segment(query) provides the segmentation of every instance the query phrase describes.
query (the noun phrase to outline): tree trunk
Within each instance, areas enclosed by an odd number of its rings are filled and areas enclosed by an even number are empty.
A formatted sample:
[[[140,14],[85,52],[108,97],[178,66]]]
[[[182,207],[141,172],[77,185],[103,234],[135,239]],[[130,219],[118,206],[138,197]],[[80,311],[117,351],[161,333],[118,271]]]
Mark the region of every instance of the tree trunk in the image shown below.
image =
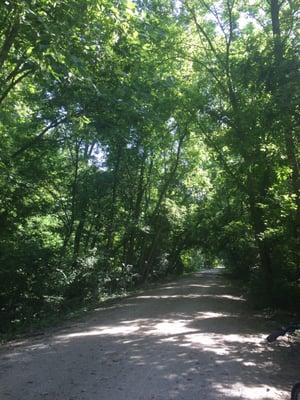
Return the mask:
[[[175,160],[173,165],[165,182],[162,187],[155,207],[151,217],[152,224],[154,225],[154,222],[159,215],[161,210],[161,206],[166,195],[168,191],[173,183],[179,163],[183,144],[185,138],[187,133],[185,130],[184,133],[180,136],[177,147]],[[147,246],[146,241],[139,261],[139,268],[142,273],[142,281],[146,280],[150,273],[153,267],[152,263],[153,259],[153,255],[159,240],[161,228],[161,225],[155,233],[151,242],[150,246]]]
[[[122,151],[122,146],[121,142],[118,146],[116,163],[115,164],[114,173],[114,177],[112,193],[110,216],[109,226],[107,228],[107,237],[106,248],[108,253],[110,252],[113,242],[114,233],[115,229],[115,218],[116,206],[117,194],[117,190],[119,179],[119,174],[121,161]]]
[[[270,5],[270,10],[272,22],[273,42],[273,46],[275,65],[275,72],[274,76],[275,84],[273,91],[276,103],[282,119],[282,126],[285,145],[287,157],[292,171],[292,185],[296,200],[295,200],[297,208],[296,215],[296,237],[299,233],[300,221],[300,173],[299,162],[297,156],[297,148],[293,132],[293,128],[291,125],[291,118],[285,96],[282,95],[286,90],[288,79],[284,70],[285,59],[284,58],[284,44],[281,36],[280,17],[280,9],[281,5],[278,0],[271,0]]]
[[[80,143],[76,141],[75,150],[74,171],[74,176],[72,185],[71,204],[71,214],[69,222],[66,231],[62,248],[61,255],[63,257],[66,251],[68,244],[73,233],[74,228],[75,216],[76,203],[77,199],[78,183],[79,159],[79,153]]]
[[[132,221],[130,223],[128,237],[126,241],[124,246],[125,260],[126,265],[134,265],[134,251],[136,236],[136,229],[139,221],[144,193],[144,176],[145,172],[146,152],[144,151],[140,169],[139,178],[138,189],[134,208],[132,217]]]

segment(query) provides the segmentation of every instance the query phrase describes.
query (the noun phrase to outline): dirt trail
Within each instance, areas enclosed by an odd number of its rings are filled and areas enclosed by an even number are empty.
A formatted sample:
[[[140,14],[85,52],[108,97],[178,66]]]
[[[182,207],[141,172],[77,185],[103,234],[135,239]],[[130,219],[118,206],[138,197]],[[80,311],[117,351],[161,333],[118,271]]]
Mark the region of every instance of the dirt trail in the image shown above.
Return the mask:
[[[46,336],[4,346],[0,354],[0,400],[125,400],[165,400],[270,399],[287,399],[290,386],[300,378],[299,353],[286,344],[265,345],[264,337],[271,324],[250,312],[245,301],[220,276],[202,273],[140,293],[135,297],[125,299],[114,305],[97,310],[79,323],[74,323]]]

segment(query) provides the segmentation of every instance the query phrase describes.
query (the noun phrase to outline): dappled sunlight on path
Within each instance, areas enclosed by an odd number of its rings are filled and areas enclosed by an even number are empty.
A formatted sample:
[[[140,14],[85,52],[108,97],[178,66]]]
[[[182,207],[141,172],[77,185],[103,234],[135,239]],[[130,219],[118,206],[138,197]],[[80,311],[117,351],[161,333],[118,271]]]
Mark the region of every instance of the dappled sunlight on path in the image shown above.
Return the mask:
[[[152,289],[108,307],[100,308],[82,322],[74,324],[42,339],[30,340],[18,346],[14,345],[3,350],[0,365],[1,378],[0,395],[1,400],[36,399],[66,400],[163,399],[167,400],[192,399],[287,399],[289,387],[298,379],[299,362],[293,349],[267,345],[264,339],[269,326],[263,317],[255,316],[250,312],[244,299],[224,281],[223,277],[206,274],[196,274],[191,277]]]

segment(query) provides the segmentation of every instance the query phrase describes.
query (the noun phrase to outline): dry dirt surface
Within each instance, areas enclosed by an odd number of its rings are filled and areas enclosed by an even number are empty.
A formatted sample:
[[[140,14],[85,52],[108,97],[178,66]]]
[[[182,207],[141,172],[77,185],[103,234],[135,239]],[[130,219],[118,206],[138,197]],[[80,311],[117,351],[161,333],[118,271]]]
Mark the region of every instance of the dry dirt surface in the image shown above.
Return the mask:
[[[291,385],[300,378],[299,350],[284,340],[272,345],[266,344],[265,337],[272,324],[263,317],[253,314],[237,290],[232,288],[221,275],[208,273],[197,274],[142,292],[135,296],[121,300],[117,303],[96,310],[79,322],[75,322],[39,337],[3,345],[0,354],[0,400],[9,400],[170,400],[265,399],[288,399]]]

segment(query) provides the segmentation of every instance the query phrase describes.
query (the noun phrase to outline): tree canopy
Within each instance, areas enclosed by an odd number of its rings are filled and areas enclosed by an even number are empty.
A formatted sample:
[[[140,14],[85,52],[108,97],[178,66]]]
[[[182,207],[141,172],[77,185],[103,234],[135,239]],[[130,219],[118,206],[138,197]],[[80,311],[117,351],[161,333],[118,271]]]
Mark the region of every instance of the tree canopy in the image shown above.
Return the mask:
[[[28,323],[76,304],[97,300],[103,295],[134,287],[147,280],[222,264],[234,276],[241,279],[260,304],[300,308],[300,176],[299,155],[300,115],[299,0],[217,0],[135,0],[5,0],[0,6],[0,220],[0,313],[2,330]]]

